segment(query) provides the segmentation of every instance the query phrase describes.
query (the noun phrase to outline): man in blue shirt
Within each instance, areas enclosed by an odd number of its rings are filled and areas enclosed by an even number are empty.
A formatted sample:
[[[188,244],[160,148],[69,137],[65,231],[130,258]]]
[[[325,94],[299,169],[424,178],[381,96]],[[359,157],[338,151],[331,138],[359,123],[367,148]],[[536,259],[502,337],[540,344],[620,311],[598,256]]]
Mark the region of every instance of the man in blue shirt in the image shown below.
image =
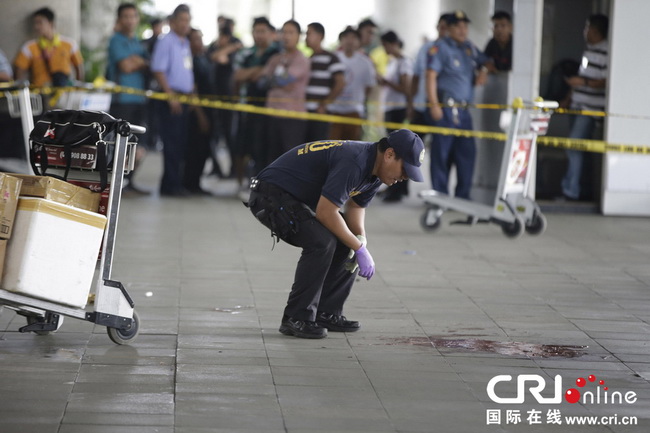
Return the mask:
[[[410,130],[399,129],[376,143],[353,141],[317,141],[298,146],[284,154],[264,169],[251,181],[251,193],[248,205],[257,219],[272,231],[272,235],[302,250],[280,328],[281,333],[302,338],[325,338],[328,331],[341,332],[354,332],[360,328],[359,322],[347,320],[342,314],[344,304],[355,280],[357,265],[360,276],[370,280],[375,270],[374,262],[366,246],[364,221],[366,208],[382,183],[389,185],[408,179],[421,182],[423,178],[419,168],[424,158],[424,146],[421,139]]]
[[[160,189],[161,196],[185,196],[189,194],[183,186],[183,176],[184,158],[187,145],[188,129],[188,107],[180,103],[176,98],[178,94],[191,94],[194,89],[193,62],[188,37],[191,19],[189,7],[184,4],[177,6],[170,18],[169,23],[171,31],[156,43],[152,57],[151,68],[155,78],[162,89],[170,98],[167,104],[161,104],[160,116],[161,124],[161,137],[163,141],[163,148],[164,166]]]
[[[117,10],[117,16],[116,31],[109,41],[108,56],[107,78],[121,86],[129,87],[141,90],[145,90],[145,74],[148,69],[148,55],[136,34],[136,30],[139,23],[139,14],[136,6],[132,3],[122,3]],[[126,120],[132,124],[140,125],[144,124],[146,97],[142,95],[122,93],[113,96],[110,109],[110,114],[117,118]],[[133,180],[135,169],[126,176],[127,183],[123,190],[143,194],[148,194],[135,186]],[[147,150],[142,146],[138,146],[135,164],[137,168]]]
[[[473,129],[471,116],[466,106],[473,101],[473,88],[475,84],[484,85],[487,79],[487,69],[483,66],[488,59],[467,39],[469,19],[463,11],[456,11],[449,15],[448,28],[448,36],[440,40],[429,49],[426,76],[426,89],[428,102],[430,106],[427,112],[429,123],[435,126],[467,130]],[[455,197],[469,199],[476,155],[475,141],[473,137],[434,134],[431,149],[431,175],[433,190],[448,194],[448,178],[451,165],[455,164],[457,172],[457,183]]]

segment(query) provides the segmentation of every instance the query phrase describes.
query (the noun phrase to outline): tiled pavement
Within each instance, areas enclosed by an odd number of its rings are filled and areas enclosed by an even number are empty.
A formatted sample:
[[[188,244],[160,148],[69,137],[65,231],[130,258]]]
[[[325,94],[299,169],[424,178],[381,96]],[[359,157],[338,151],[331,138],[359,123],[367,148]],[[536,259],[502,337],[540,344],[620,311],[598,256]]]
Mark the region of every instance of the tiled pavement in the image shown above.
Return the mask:
[[[362,331],[349,334],[331,333],[326,340],[308,341],[282,336],[277,329],[299,251],[281,243],[271,252],[272,241],[267,232],[231,194],[234,185],[210,180],[207,185],[221,196],[189,199],[127,198],[123,202],[113,275],[127,286],[142,321],[139,339],[130,346],[115,346],[102,328],[69,317],[58,332],[45,337],[16,332],[25,320],[6,308],[0,317],[0,433],[257,432],[648,432],[650,421],[650,220],[643,218],[610,218],[594,215],[548,215],[549,228],[542,237],[505,238],[497,226],[445,226],[436,234],[424,233],[417,223],[423,206],[413,197],[401,205],[373,204],[368,213],[369,248],[377,263],[378,274],[369,282],[359,280],[348,302],[346,316],[362,321]],[[552,397],[554,375],[562,376],[561,395],[569,388],[595,392],[602,379],[610,392],[635,392],[638,398],[634,404],[540,403],[527,391],[524,404],[497,404],[489,399],[486,387],[492,376],[536,374],[547,379],[543,396]],[[567,415],[593,415],[622,423],[624,416],[637,417],[638,425],[568,426]],[[140,176],[142,185],[154,188],[160,159],[152,155]],[[515,383],[502,383],[495,388],[499,397],[515,397]],[[598,380],[579,389],[574,380],[593,374]],[[488,423],[488,410],[498,409],[502,420]],[[562,424],[551,424],[554,409],[561,413]],[[570,346],[544,352],[542,345]],[[513,424],[512,417],[518,409],[522,422]]]

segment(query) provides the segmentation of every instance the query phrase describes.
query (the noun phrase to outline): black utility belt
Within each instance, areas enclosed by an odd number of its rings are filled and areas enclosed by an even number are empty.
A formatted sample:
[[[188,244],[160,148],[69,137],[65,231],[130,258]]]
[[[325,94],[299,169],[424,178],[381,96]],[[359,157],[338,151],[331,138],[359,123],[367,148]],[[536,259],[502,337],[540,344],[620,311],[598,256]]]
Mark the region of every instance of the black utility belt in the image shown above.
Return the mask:
[[[251,178],[250,189],[253,191],[268,195],[274,195],[289,194],[285,190],[275,185],[258,179],[254,177]]]
[[[443,107],[454,107],[464,109],[468,109],[470,104],[466,101],[462,100],[456,100],[453,98],[445,98],[447,99],[442,99],[441,102]]]
[[[257,219],[264,225],[271,229],[272,234],[276,239],[282,239],[286,241],[289,235],[298,233],[300,229],[300,224],[315,217],[315,213],[306,205],[278,186],[253,178],[252,177],[250,189],[257,194],[251,194],[249,205]]]
[[[266,204],[271,206],[270,207],[293,212],[301,214],[299,219],[303,220],[315,216],[314,211],[306,204],[302,202],[291,194],[283,189],[273,184],[253,178],[252,177],[250,188],[253,191],[264,196],[268,197],[270,201]]]
[[[461,98],[455,98],[445,91],[440,89],[437,94],[438,100],[443,106],[450,106],[448,107],[454,106],[463,108],[467,108],[470,102]]]

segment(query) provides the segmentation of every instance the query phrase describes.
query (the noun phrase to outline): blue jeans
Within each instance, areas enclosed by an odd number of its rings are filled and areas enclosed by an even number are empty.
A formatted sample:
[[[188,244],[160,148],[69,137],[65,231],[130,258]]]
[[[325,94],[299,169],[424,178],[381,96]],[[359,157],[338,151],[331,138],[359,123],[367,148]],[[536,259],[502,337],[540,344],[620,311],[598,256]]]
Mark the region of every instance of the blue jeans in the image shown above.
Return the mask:
[[[430,166],[432,185],[433,189],[444,194],[448,194],[448,178],[452,164],[456,166],[457,176],[456,197],[469,199],[472,183],[476,154],[476,147],[474,138],[448,135],[433,134],[430,153]],[[427,123],[434,126],[469,130],[473,129],[472,119],[468,110],[458,108],[458,124],[454,123],[452,108],[443,107],[443,118],[438,121],[433,120],[428,109],[425,113]]]
[[[580,181],[582,172],[584,156],[584,152],[580,151],[567,149],[566,153],[568,160],[567,170],[561,184],[563,193],[566,197],[577,200],[580,196]],[[593,135],[596,125],[596,118],[582,115],[574,115],[571,120],[571,126],[569,138],[584,139],[591,139]]]

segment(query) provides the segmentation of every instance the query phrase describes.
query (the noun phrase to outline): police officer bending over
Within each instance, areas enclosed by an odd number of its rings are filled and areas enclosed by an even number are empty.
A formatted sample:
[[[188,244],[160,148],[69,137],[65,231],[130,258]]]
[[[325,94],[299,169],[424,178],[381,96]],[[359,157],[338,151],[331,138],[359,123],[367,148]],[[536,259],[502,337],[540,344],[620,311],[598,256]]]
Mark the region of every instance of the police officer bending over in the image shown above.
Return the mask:
[[[302,250],[279,331],[283,334],[303,338],[325,338],[328,330],[335,332],[354,332],[360,328],[359,322],[347,320],[342,314],[344,304],[351,290],[356,274],[369,280],[375,272],[375,264],[366,244],[364,221],[366,208],[382,183],[389,185],[408,179],[421,182],[423,178],[419,168],[424,157],[424,147],[421,139],[410,130],[402,129],[393,132],[376,143],[356,141],[317,141],[298,146],[284,154],[263,170],[252,180],[249,207],[257,219],[272,231],[272,235]]]

